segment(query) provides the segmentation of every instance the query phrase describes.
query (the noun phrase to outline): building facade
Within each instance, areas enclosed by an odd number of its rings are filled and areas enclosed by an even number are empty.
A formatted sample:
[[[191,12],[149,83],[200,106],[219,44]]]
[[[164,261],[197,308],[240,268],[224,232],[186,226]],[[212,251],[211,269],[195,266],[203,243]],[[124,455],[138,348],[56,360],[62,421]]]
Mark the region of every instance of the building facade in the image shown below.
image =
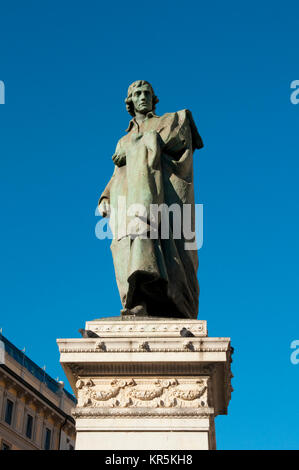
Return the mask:
[[[71,415],[71,410],[76,404],[76,398],[65,390],[63,382],[57,382],[2,335],[0,335],[0,450],[73,450],[75,446],[75,422]]]

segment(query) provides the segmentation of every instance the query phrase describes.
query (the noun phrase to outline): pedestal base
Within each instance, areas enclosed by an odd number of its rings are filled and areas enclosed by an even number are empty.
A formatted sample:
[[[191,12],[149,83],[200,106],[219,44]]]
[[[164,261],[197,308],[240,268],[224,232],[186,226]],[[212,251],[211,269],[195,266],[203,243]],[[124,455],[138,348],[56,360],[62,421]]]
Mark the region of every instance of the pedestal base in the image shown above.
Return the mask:
[[[206,321],[182,319],[178,320],[112,317],[86,323],[86,330],[90,330],[97,334],[99,338],[61,339],[57,340],[61,356],[60,361],[79,402],[73,413],[76,420],[77,439],[75,449],[134,450],[192,450],[216,448],[214,418],[219,414],[226,414],[231,392],[230,378],[231,349],[229,338],[208,338]],[[183,328],[189,331],[190,336],[184,337],[180,333]]]

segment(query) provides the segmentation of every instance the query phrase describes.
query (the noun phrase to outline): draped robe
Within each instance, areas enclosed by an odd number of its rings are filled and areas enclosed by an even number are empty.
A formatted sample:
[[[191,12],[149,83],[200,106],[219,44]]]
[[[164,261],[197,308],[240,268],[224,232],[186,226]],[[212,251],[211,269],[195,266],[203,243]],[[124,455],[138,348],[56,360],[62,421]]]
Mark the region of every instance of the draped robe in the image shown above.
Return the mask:
[[[155,219],[157,234],[155,240],[138,234],[138,222],[149,227],[151,223],[148,215],[152,204],[165,204],[169,206],[177,203],[182,210],[185,204],[189,204],[191,217],[190,227],[194,232],[195,224],[193,174],[193,151],[204,146],[194,122],[190,111],[183,110],[158,116],[150,112],[142,123],[137,123],[134,117],[131,121],[126,135],[119,140],[114,154],[120,158],[109,183],[100,197],[99,204],[103,198],[107,198],[114,213],[114,236],[111,247],[117,283],[123,307],[128,310],[144,302],[149,316],[180,318],[197,318],[198,308],[199,286],[197,278],[198,261],[197,248],[186,250],[186,243],[181,220],[180,239],[173,236],[173,217],[169,217],[170,230],[168,239],[161,238],[161,217]],[[146,211],[147,217],[127,211],[134,204],[142,204]],[[121,214],[117,212],[126,211],[125,218],[125,231],[118,226]],[[120,196],[127,206],[121,209],[119,205]]]

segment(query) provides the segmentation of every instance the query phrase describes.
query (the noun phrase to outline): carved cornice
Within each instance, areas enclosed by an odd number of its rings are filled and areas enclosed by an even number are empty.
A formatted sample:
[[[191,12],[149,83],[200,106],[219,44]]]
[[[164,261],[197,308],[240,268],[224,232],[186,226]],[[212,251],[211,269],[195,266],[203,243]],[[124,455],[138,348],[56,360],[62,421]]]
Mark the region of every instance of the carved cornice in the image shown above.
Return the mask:
[[[68,369],[72,372],[73,376],[77,380],[78,376],[97,375],[101,376],[122,375],[171,375],[175,374],[178,375],[207,375],[211,376],[216,367],[216,364],[192,363],[157,363],[153,362],[145,363],[146,362],[140,363],[129,362],[121,363],[107,363],[99,362],[97,363],[89,363],[81,364],[71,363],[67,364]]]
[[[60,350],[61,353],[86,353],[95,352],[102,353],[106,352],[113,353],[121,353],[144,352],[144,353],[151,352],[155,352],[159,353],[164,352],[226,352],[227,348],[221,347],[218,348],[214,347],[209,348],[207,347],[196,346],[196,343],[189,341],[184,341],[181,347],[173,348],[169,348],[165,347],[157,348],[151,346],[150,342],[140,343],[136,348],[132,347],[120,348],[109,348],[107,344],[108,343],[96,341],[92,347],[61,347]]]

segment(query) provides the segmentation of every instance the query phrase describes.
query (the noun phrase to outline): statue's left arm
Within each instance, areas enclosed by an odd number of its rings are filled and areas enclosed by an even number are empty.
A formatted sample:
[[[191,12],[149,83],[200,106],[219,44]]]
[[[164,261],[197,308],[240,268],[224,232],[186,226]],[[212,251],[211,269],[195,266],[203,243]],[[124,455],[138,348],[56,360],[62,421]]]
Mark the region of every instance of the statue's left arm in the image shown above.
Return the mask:
[[[179,160],[186,149],[193,150],[203,148],[203,143],[196,126],[191,112],[188,110],[182,110],[175,113],[171,113],[164,115],[162,124],[161,126],[160,135],[164,143],[163,152],[170,156],[175,160]]]
[[[192,139],[192,143],[193,149],[199,149],[203,148],[204,145],[201,137],[198,131],[191,112],[192,111],[186,110],[186,115],[188,119],[191,131]]]

